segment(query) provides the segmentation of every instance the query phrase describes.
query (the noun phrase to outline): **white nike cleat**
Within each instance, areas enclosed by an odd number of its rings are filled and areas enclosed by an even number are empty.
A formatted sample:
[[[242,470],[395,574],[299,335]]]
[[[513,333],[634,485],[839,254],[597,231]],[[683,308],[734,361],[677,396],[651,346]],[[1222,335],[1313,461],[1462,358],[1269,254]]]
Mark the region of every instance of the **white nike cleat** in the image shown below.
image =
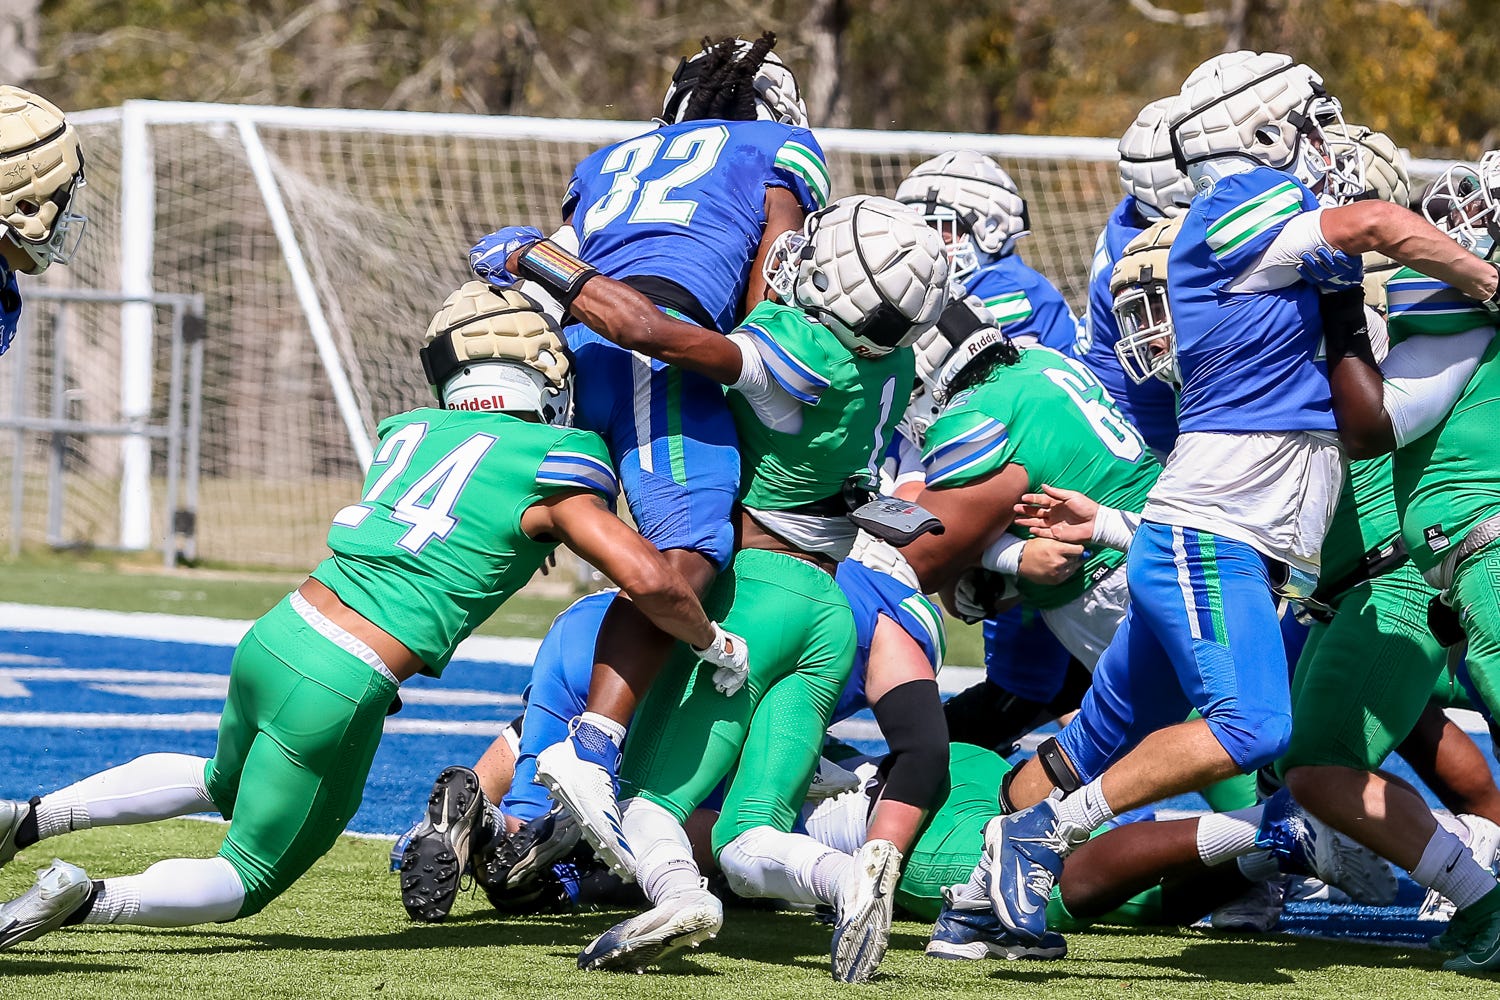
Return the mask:
[[[648,966],[685,947],[695,947],[716,936],[723,923],[722,903],[706,889],[706,880],[700,880],[699,888],[669,897],[650,910],[615,925],[584,948],[578,959],[579,969],[641,972]]]
[[[1309,814],[1308,818],[1316,830],[1308,854],[1309,866],[1314,874],[1330,885],[1341,890],[1357,903],[1374,906],[1388,906],[1395,902],[1398,886],[1396,877],[1389,863],[1377,854],[1339,831],[1325,825]]]
[[[59,927],[91,897],[92,883],[85,870],[56,858],[49,868],[38,870],[37,882],[21,896],[0,905],[0,950],[16,944],[33,940]]]
[[[15,841],[21,824],[30,810],[30,802],[0,799],[0,868],[14,858],[18,850]]]
[[[627,883],[635,879],[636,860],[623,833],[613,776],[600,765],[580,759],[570,737],[546,748],[537,755],[537,779],[560,805],[577,820],[582,835],[595,851],[595,855]]]
[[[894,895],[900,875],[902,855],[892,842],[873,839],[864,844],[854,856],[849,870],[836,888],[835,908],[836,924],[831,946],[831,966],[833,979],[843,982],[867,982],[873,976],[887,949],[894,909]]]
[[[1210,916],[1209,922],[1214,930],[1249,933],[1265,933],[1274,929],[1279,922],[1284,907],[1285,883],[1284,878],[1275,878],[1254,884],[1241,896],[1215,909]]]

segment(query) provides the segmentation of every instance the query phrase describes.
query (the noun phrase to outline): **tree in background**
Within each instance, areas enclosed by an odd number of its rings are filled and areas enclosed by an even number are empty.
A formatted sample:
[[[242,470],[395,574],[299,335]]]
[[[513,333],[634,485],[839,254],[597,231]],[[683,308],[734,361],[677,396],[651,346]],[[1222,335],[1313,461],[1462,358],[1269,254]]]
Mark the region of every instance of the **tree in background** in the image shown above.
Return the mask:
[[[43,0],[36,69],[4,59],[11,82],[30,82],[70,108],[111,105],[132,97],[638,119],[653,115],[674,66],[702,37],[772,28],[782,37],[777,50],[801,75],[815,122],[853,127],[1065,134],[1117,134],[1145,102],[1173,91],[1190,68],[1214,52],[1241,47],[1284,50],[1322,70],[1331,89],[1345,99],[1347,117],[1384,130],[1421,153],[1473,155],[1500,137],[1500,24],[1493,15],[1494,0],[959,0],[724,0],[500,0],[492,4],[432,0]],[[9,55],[6,12],[35,6],[38,0],[0,0],[0,51]]]

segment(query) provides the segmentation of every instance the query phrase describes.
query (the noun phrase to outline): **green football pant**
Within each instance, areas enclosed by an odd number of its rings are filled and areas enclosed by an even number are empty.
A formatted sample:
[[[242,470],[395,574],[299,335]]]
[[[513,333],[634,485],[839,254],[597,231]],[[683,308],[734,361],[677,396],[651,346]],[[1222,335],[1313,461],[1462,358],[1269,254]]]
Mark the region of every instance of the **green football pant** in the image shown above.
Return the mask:
[[[1427,628],[1427,604],[1434,593],[1410,562],[1344,595],[1331,622],[1314,624],[1295,670],[1292,683],[1293,729],[1288,749],[1276,765],[1280,774],[1296,766],[1330,765],[1369,771],[1378,769],[1393,749],[1410,734],[1433,692],[1446,663],[1446,654]]]
[[[642,795],[683,821],[727,777],[724,802],[710,839],[715,854],[741,833],[762,826],[790,832],[814,773],[827,726],[851,670],[856,642],[852,611],[831,575],[803,560],[783,554],[751,549],[739,551],[730,567],[718,577],[703,603],[709,616],[747,640],[750,660],[747,684],[731,698],[720,694],[712,684],[713,669],[681,646],[639,707],[625,743],[621,772],[622,799]]]
[[[1475,687],[1492,715],[1500,715],[1500,544],[1492,543],[1462,562],[1457,569],[1449,595],[1450,602],[1457,608],[1468,639],[1467,654],[1467,667]]]
[[[359,658],[339,648],[308,625],[285,599],[253,625],[234,653],[228,697],[220,724],[217,749],[204,770],[207,788],[219,812],[231,822],[220,853],[233,867],[247,889],[239,918],[256,913],[293,883],[333,846],[358,808],[396,685]]]

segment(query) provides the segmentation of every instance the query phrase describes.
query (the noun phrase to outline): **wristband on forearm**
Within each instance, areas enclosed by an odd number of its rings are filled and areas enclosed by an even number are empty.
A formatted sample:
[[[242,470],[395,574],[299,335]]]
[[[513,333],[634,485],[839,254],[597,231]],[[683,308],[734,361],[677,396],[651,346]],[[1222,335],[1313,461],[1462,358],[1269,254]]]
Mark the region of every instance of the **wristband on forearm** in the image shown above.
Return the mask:
[[[1139,514],[1115,509],[1100,505],[1095,515],[1092,539],[1097,544],[1121,551],[1128,551],[1141,519]]]
[[[981,556],[981,563],[986,569],[1009,576],[1018,576],[1023,548],[1026,540],[1007,532],[1001,535],[998,539],[985,549]]]
[[[549,240],[541,240],[529,246],[521,252],[516,269],[519,276],[535,281],[555,295],[565,308],[570,308],[586,281],[599,274],[598,270]]]
[[[1364,306],[1364,294],[1361,286],[1320,296],[1319,305],[1324,334],[1326,356],[1333,364],[1348,357],[1360,360],[1374,367],[1375,363]]]

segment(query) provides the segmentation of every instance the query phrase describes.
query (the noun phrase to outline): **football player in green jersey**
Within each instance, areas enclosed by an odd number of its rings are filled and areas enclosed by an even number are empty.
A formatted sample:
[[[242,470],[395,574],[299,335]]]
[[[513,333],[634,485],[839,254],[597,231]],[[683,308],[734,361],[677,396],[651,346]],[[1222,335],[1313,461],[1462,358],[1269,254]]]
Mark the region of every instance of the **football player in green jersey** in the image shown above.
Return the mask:
[[[851,856],[790,832],[818,759],[824,732],[851,669],[856,641],[852,613],[832,574],[855,541],[849,487],[869,482],[900,415],[895,401],[909,394],[916,366],[908,344],[941,313],[947,301],[947,263],[940,239],[913,210],[885,199],[854,196],[817,213],[772,248],[766,268],[773,299],[756,306],[728,337],[663,313],[627,284],[607,279],[532,231],[518,231],[506,272],[542,282],[584,323],[621,346],[702,374],[726,385],[742,452],[738,555],[705,597],[706,607],[724,611],[728,628],[757,635],[745,685],[724,698],[711,672],[674,661],[646,694],[625,743],[621,772],[623,837],[637,861],[636,877],[654,908],[608,931],[584,950],[579,963],[586,968],[639,969],[667,952],[711,938],[721,926],[722,908],[703,888],[682,823],[726,776],[725,802],[712,833],[712,850],[735,892],[835,907],[832,971],[840,981],[868,980],[885,952],[901,856],[889,841],[872,839]],[[588,809],[572,811],[586,827]]]
[[[744,666],[746,645],[709,620],[689,586],[657,551],[612,514],[616,485],[601,438],[567,427],[571,387],[569,360],[554,323],[520,292],[497,293],[473,281],[450,296],[430,326],[421,359],[440,404],[386,419],[360,501],[337,512],[327,540],[332,553],[300,587],[254,624],[235,652],[215,756],[209,759],[176,753],[150,754],[28,802],[0,802],[0,864],[36,841],[92,826],[124,825],[213,810],[231,821],[216,858],[163,860],[141,874],[98,881],[62,860],[43,871],[33,889],[0,907],[0,948],[27,941],[68,923],[116,923],[168,927],[227,921],[257,913],[327,852],[353,816],[399,684],[418,673],[440,676],[459,642],[523,585],[560,542],[612,577],[656,623],[721,670]],[[454,787],[433,820],[452,823],[478,807],[478,788]]]
[[[1469,638],[1468,669],[1480,694],[1492,711],[1500,702],[1500,606],[1495,586],[1500,570],[1500,454],[1494,429],[1500,425],[1500,343],[1496,336],[1499,292],[1480,302],[1444,282],[1408,268],[1393,274],[1386,284],[1390,353],[1378,366],[1353,304],[1359,292],[1345,293],[1350,302],[1329,341],[1330,378],[1342,436],[1352,456],[1367,459],[1394,449],[1392,475],[1402,540],[1413,563],[1428,583],[1442,591],[1442,601],[1432,605],[1434,631],[1443,631],[1444,608],[1457,610],[1458,623]],[[1500,969],[1500,884],[1440,829],[1419,856],[1419,873],[1436,872],[1452,886],[1435,886],[1458,907],[1447,932],[1434,941],[1434,947],[1460,952],[1444,968],[1467,972]],[[1477,168],[1457,164],[1430,194],[1424,210],[1464,248],[1493,266],[1500,229],[1500,150],[1485,154]]]

